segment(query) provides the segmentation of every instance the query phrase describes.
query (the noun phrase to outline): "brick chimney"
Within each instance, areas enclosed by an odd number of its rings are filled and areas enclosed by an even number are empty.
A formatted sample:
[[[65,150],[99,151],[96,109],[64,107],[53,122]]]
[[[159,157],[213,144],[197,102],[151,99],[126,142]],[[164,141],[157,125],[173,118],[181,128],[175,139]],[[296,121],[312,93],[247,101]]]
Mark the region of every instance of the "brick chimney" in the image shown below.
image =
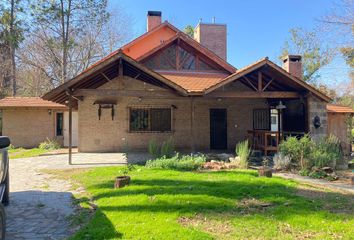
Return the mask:
[[[302,59],[301,55],[288,55],[283,58],[283,69],[284,69],[292,75],[300,79],[304,78],[303,77],[302,60]]]
[[[227,56],[227,39],[226,35],[227,33],[227,29],[226,24],[219,24],[213,23],[209,24],[203,23],[200,22],[197,26],[194,31],[194,37],[196,41],[197,41],[207,48],[215,53],[220,57],[225,60],[226,60]]]
[[[147,31],[149,31],[156,27],[160,25],[162,21],[161,20],[161,15],[162,15],[161,11],[148,11],[147,18]]]

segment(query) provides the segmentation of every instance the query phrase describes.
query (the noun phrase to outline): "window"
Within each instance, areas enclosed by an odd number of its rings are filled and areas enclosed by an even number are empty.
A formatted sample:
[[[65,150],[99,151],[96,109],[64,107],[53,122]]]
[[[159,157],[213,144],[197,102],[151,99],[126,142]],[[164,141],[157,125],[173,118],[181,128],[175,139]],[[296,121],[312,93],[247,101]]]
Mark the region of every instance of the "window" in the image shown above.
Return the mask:
[[[171,108],[130,108],[130,125],[129,127],[131,132],[147,131],[164,132],[171,131]]]
[[[253,114],[253,126],[254,130],[269,130],[270,128],[270,110],[268,109],[254,109]]]
[[[63,134],[63,113],[56,113],[56,136],[62,136]]]

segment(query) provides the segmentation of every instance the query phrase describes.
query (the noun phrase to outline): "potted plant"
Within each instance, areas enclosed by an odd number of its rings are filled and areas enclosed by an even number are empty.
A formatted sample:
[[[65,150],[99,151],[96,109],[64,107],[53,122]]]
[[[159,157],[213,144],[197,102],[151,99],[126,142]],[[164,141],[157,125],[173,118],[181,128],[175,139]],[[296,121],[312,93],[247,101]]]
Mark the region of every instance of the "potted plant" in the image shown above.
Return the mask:
[[[117,188],[121,188],[127,185],[129,185],[131,178],[127,174],[134,169],[134,166],[130,164],[129,164],[123,168],[120,172],[120,173],[124,174],[121,176],[117,176],[116,178],[114,187]]]
[[[264,166],[259,167],[258,170],[258,175],[261,176],[272,177],[272,170],[269,166],[269,159],[266,157],[264,157],[263,162],[262,161],[263,165]]]

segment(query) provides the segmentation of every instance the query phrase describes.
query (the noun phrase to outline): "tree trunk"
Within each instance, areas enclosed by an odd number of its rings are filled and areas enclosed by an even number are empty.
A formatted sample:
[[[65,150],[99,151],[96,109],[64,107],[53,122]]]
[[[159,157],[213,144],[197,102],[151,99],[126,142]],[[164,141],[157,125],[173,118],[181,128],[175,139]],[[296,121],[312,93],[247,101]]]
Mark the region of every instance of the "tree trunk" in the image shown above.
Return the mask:
[[[12,87],[12,95],[15,96],[16,96],[17,85],[16,82],[16,70],[15,53],[14,35],[14,25],[15,19],[14,14],[15,8],[15,4],[14,0],[11,0],[11,4],[10,23],[10,30],[9,32],[12,39],[9,41],[9,45],[11,58],[11,69]]]

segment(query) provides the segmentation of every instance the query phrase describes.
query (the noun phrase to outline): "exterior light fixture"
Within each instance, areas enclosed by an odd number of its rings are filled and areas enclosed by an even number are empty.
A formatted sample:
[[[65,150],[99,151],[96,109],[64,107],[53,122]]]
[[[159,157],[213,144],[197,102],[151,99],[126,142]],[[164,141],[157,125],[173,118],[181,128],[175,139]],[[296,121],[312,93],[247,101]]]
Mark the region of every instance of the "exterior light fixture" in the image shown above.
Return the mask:
[[[217,101],[220,102],[222,101],[222,98],[217,98]]]
[[[142,101],[142,97],[139,97],[138,100],[140,103]]]
[[[281,110],[286,109],[286,106],[282,103],[281,99],[276,107],[276,109]]]
[[[48,114],[51,115],[52,114],[52,110],[50,109],[48,109]]]
[[[313,123],[313,124],[316,129],[320,127],[321,125],[321,121],[320,117],[316,115],[314,118]]]

